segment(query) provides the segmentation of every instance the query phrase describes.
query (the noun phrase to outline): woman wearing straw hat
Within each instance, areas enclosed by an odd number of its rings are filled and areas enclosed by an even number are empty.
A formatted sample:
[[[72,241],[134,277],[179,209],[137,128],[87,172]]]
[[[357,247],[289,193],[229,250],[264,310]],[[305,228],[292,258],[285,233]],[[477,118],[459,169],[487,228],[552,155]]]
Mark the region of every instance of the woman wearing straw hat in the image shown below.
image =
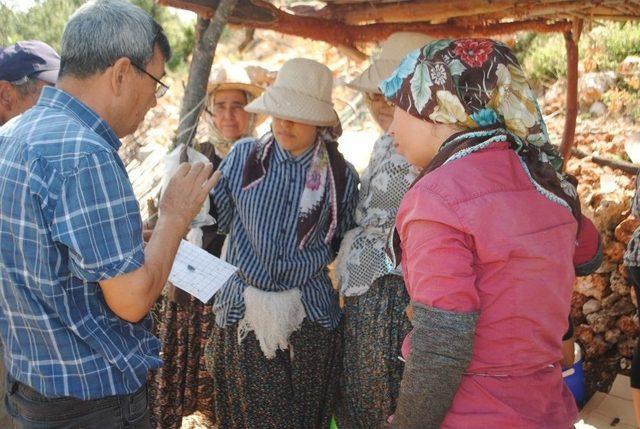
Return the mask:
[[[392,427],[406,429],[421,428],[571,428],[577,413],[576,404],[562,378],[560,365],[562,334],[566,331],[575,272],[575,256],[587,247],[597,254],[599,235],[578,233],[586,223],[580,212],[575,178],[561,173],[562,159],[551,144],[538,105],[518,61],[510,49],[499,42],[484,39],[438,40],[408,54],[391,76],[380,85],[385,97],[396,105],[390,131],[400,152],[413,164],[423,169],[418,179],[404,197],[397,212],[394,257],[400,259],[413,310],[413,329],[402,348],[406,363]]]
[[[169,284],[168,294],[164,297],[157,317],[159,321],[158,331],[162,344],[162,354],[164,365],[155,375],[151,387],[152,418],[156,427],[164,429],[179,428],[183,417],[199,411],[213,422],[214,417],[213,394],[213,382],[205,367],[204,358],[204,345],[209,336],[213,318],[211,306],[203,304],[199,300]],[[206,120],[209,127],[210,140],[188,148],[181,145],[168,155],[165,165],[168,178],[181,162],[207,161],[217,167],[228,153],[236,140],[253,135],[259,116],[245,111],[244,107],[262,93],[262,88],[252,84],[243,67],[225,64],[213,68],[207,94],[207,113]],[[211,216],[209,204],[207,201],[201,213],[196,217],[187,236],[189,240],[216,256],[220,255],[225,236],[218,233]]]
[[[417,33],[395,33],[382,44],[379,55],[371,60],[370,66],[348,86],[363,92],[372,115],[383,133],[375,143],[369,164],[363,173],[356,215],[357,226],[345,235],[336,263],[336,276],[344,302],[344,333],[343,372],[340,382],[340,398],[337,410],[338,427],[349,429],[379,427],[394,410],[404,365],[398,358],[402,340],[411,328],[405,313],[409,301],[400,272],[395,271],[386,263],[385,248],[390,231],[394,225],[396,212],[400,201],[417,174],[401,155],[397,154],[391,137],[386,133],[393,117],[393,106],[387,103],[378,87],[379,83],[393,72],[405,54],[426,44],[430,39],[425,35]]]
[[[261,428],[326,429],[333,411],[340,368],[341,344],[340,324],[341,314],[337,297],[327,273],[327,266],[333,259],[345,232],[353,227],[353,214],[357,199],[358,175],[337,150],[336,138],[340,133],[340,124],[331,99],[333,77],[327,67],[313,60],[297,58],[287,61],[280,70],[273,85],[259,98],[246,107],[246,111],[273,116],[272,131],[257,139],[247,139],[237,143],[233,150],[220,166],[221,178],[212,193],[219,228],[229,234],[228,261],[238,267],[238,271],[213,298],[216,320],[206,352],[208,366],[214,378],[216,419],[220,429]]]

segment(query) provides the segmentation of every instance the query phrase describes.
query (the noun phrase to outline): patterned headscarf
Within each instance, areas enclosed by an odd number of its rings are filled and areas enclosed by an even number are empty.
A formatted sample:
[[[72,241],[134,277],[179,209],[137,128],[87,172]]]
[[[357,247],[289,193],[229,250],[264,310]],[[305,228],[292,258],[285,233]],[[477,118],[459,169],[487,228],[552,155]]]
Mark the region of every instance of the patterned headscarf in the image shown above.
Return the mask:
[[[540,110],[522,69],[512,51],[502,43],[487,39],[462,39],[458,40],[438,40],[408,54],[391,76],[380,84],[380,89],[388,100],[415,117],[435,123],[454,124],[467,129],[475,129],[490,126],[502,126],[514,136],[519,149],[526,145],[537,147],[543,162],[549,162],[557,172],[561,169],[562,159],[550,142]]]
[[[380,84],[380,89],[387,99],[416,118],[435,123],[452,124],[466,130],[449,137],[441,146],[438,153],[421,174],[419,178],[442,165],[498,142],[508,142],[519,156],[534,187],[547,198],[569,209],[580,223],[581,217],[575,179],[561,172],[563,161],[559,153],[551,143],[539,107],[522,69],[512,51],[502,43],[486,39],[462,39],[458,40],[438,40],[408,54],[391,76]],[[394,229],[392,244],[387,250],[394,266],[400,262],[401,254],[399,234]]]

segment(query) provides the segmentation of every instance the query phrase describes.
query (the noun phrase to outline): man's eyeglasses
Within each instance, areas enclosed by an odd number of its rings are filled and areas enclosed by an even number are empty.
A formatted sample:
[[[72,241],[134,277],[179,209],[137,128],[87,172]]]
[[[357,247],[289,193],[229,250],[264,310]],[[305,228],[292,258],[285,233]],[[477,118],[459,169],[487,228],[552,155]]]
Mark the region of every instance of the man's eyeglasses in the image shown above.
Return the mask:
[[[169,88],[169,86],[168,86],[158,79],[149,73],[140,66],[133,62],[130,63],[134,66],[134,67],[148,76],[152,79],[157,83],[155,91],[155,96],[156,98],[160,98],[164,95],[165,95]]]

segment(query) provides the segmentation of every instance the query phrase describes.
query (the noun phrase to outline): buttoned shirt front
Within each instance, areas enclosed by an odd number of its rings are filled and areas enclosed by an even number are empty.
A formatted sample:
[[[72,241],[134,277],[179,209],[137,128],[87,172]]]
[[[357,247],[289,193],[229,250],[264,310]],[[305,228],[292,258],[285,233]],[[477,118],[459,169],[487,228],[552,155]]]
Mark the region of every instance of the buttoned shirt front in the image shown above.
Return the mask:
[[[335,328],[341,315],[337,297],[328,275],[327,265],[332,261],[344,234],[355,225],[354,214],[357,201],[357,174],[351,165],[347,166],[345,191],[339,205],[339,222],[333,246],[323,242],[329,227],[329,208],[327,203],[320,217],[318,228],[302,250],[298,248],[297,230],[299,203],[313,156],[312,149],[299,157],[294,157],[275,143],[271,154],[266,175],[260,184],[247,190],[241,189],[244,165],[253,145],[258,142],[254,139],[245,139],[235,144],[232,150],[220,166],[222,177],[212,192],[212,199],[217,211],[217,220],[221,231],[229,234],[226,260],[240,269],[214,297],[214,310],[219,327],[237,322],[244,317],[245,307],[243,294],[247,285],[266,291],[282,291],[299,287],[303,303],[308,319],[328,328]]]

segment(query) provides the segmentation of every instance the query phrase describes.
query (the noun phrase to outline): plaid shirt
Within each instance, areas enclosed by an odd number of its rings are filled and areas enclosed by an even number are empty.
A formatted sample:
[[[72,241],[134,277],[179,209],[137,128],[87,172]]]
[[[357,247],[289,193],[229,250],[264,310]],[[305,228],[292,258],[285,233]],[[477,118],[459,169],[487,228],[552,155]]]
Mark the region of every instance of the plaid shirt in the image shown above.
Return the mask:
[[[48,397],[71,396],[85,400],[135,392],[145,381],[148,370],[160,366],[158,340],[149,332],[150,319],[134,325],[117,317],[108,308],[97,282],[135,270],[144,264],[142,228],[138,205],[123,164],[117,153],[121,143],[109,126],[87,107],[61,90],[46,87],[36,106],[0,128],[0,335],[5,346],[4,359],[8,370],[13,377]]]

